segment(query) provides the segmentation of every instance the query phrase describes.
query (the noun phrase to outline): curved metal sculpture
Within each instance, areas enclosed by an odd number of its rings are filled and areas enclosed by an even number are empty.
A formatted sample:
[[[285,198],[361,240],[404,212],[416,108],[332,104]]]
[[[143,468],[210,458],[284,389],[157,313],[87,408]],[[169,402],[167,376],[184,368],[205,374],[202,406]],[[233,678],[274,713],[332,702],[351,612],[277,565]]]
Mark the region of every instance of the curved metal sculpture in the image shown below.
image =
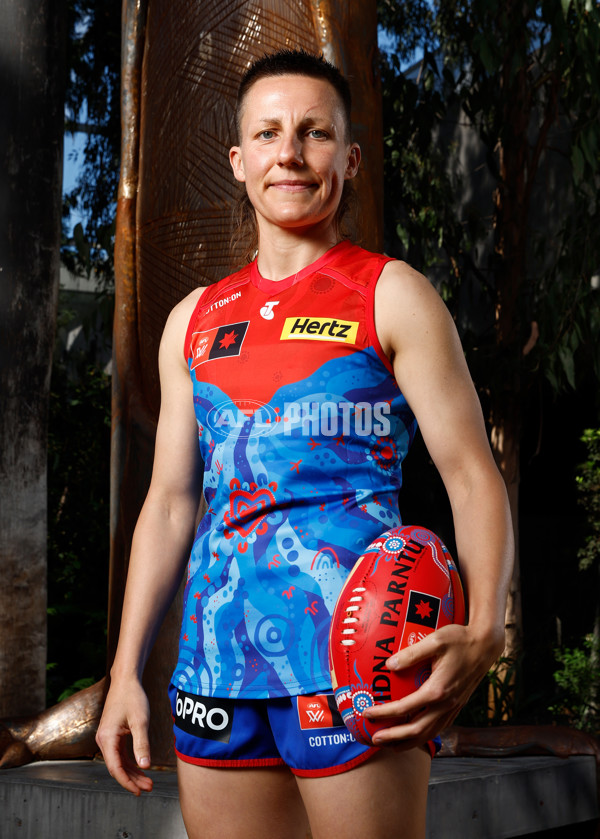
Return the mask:
[[[505,725],[485,728],[473,728],[461,726],[454,726],[442,732],[442,747],[439,757],[475,757],[496,758],[529,755],[547,755],[564,758],[574,754],[594,756],[598,766],[600,766],[600,744],[597,738],[582,731],[564,726],[544,725]]]
[[[23,765],[36,760],[53,760],[88,757],[93,757],[97,750],[95,742],[95,732],[102,707],[102,699],[104,679],[98,684],[83,690],[37,715],[0,721],[0,768],[9,768]]]
[[[230,273],[230,215],[238,188],[229,169],[228,148],[235,143],[233,120],[238,79],[253,59],[283,46],[322,52],[352,78],[355,95],[354,120],[366,163],[357,184],[363,215],[363,242],[368,248],[382,248],[382,145],[376,61],[377,57],[376,0],[155,0],[123,0],[122,121],[122,157],[115,250],[116,302],[114,337],[112,454],[111,459],[111,540],[108,645],[109,669],[116,647],[132,532],[149,484],[160,395],[157,368],[158,344],[168,312],[187,292]],[[32,719],[6,722],[0,730],[0,754],[10,766],[46,757],[82,757],[94,752],[93,736],[102,706],[104,681]],[[151,744],[154,761],[163,765],[173,763],[171,714],[165,694],[176,651],[180,620],[178,602],[168,614],[146,669],[145,680],[152,712]]]

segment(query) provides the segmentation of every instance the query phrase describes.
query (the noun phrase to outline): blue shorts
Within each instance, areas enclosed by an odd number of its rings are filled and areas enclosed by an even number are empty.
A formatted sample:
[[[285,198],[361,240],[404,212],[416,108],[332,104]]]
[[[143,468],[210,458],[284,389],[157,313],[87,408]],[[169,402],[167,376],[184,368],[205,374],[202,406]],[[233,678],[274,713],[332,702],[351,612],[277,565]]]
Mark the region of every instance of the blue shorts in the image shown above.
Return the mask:
[[[374,755],[380,749],[359,744],[346,728],[338,711],[333,693],[283,697],[264,700],[252,700],[202,697],[187,693],[170,685],[169,695],[174,723],[175,749],[177,756],[186,763],[223,768],[273,766],[288,766],[294,774],[303,777],[320,777],[338,774],[354,768]],[[440,746],[433,742],[428,745],[432,757]]]

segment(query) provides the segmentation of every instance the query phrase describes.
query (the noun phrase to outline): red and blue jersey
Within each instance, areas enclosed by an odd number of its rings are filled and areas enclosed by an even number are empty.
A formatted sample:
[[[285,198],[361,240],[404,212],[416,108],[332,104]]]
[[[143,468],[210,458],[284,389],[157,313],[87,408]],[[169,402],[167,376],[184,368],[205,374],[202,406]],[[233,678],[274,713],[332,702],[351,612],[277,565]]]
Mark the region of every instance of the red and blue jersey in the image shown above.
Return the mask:
[[[401,523],[398,505],[402,463],[417,428],[414,417],[395,380],[391,366],[378,341],[373,314],[375,284],[388,259],[343,241],[297,274],[276,282],[260,276],[256,261],[207,289],[197,304],[186,335],[185,350],[192,380],[200,449],[205,468],[203,492],[207,507],[194,539],[188,569],[178,661],[172,680],[174,687],[196,695],[262,698],[330,690],[327,643],[332,610],[347,574],[365,548],[380,533]]]

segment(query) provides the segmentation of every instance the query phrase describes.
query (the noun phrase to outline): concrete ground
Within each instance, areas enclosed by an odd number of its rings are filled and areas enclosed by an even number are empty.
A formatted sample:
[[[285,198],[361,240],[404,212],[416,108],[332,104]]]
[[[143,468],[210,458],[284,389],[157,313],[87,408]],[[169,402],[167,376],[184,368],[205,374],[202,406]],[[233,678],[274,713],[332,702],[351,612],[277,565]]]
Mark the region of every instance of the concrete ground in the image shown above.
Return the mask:
[[[592,839],[599,815],[598,808],[595,759],[589,756],[574,756],[566,759],[550,757],[474,758],[439,758],[433,761],[428,808],[428,839],[503,839],[534,836],[549,839]],[[136,798],[122,790],[109,775],[101,761],[58,761],[32,764],[21,768],[0,771],[0,835],[1,839],[151,839],[186,839],[178,804],[176,774],[170,770],[152,772],[156,787],[152,794]],[[559,835],[566,825],[570,826],[568,834]]]

